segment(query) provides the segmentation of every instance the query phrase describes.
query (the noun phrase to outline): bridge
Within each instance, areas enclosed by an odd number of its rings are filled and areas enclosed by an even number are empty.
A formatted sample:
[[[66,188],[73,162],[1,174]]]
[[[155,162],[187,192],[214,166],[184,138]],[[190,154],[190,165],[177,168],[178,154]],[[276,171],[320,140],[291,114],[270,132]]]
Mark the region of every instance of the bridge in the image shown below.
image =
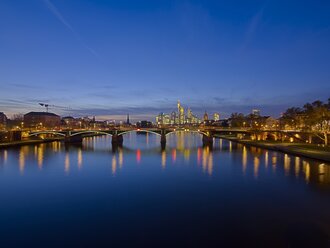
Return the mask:
[[[249,128],[233,128],[211,127],[204,126],[206,127],[191,127],[187,128],[179,127],[172,127],[138,128],[134,127],[120,128],[100,129],[74,130],[47,130],[27,131],[27,137],[30,137],[44,135],[58,136],[64,138],[65,143],[81,143],[84,137],[98,135],[108,135],[112,137],[112,144],[114,147],[123,145],[124,134],[135,132],[140,133],[149,133],[160,136],[161,140],[160,142],[162,147],[166,147],[166,139],[171,133],[182,132],[198,133],[202,135],[203,146],[213,146],[213,138],[218,138],[224,135],[230,134],[239,138],[248,138],[254,140],[265,140],[270,139],[274,140],[306,142],[306,138],[311,144],[312,133],[304,132],[297,130],[257,130]]]

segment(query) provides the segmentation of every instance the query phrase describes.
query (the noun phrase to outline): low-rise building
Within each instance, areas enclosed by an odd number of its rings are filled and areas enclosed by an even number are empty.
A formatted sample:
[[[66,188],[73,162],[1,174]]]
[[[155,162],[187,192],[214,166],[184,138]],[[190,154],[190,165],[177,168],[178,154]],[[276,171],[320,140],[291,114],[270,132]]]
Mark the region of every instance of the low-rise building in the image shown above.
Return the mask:
[[[30,112],[24,115],[24,125],[25,127],[34,128],[55,128],[60,126],[61,122],[61,117],[53,113],[45,112]]]

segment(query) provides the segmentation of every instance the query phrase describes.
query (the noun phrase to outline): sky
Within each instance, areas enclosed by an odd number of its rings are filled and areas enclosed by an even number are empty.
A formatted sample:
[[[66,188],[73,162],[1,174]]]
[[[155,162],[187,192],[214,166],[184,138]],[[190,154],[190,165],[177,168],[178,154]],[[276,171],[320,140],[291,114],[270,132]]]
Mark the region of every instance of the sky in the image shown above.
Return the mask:
[[[197,114],[219,112],[222,117],[228,117],[233,112],[249,113],[252,108],[260,109],[262,114],[277,117],[289,107],[296,106],[319,99],[325,101],[330,97],[330,0],[279,0],[255,1],[237,0],[229,1],[207,0],[112,0],[0,0],[0,112],[5,112],[9,117],[16,113],[26,113],[30,111],[44,111],[39,102],[57,106],[48,110],[61,115],[94,116],[98,119],[125,119],[128,112],[132,120],[151,119],[160,112],[170,112],[176,109],[177,100]]]

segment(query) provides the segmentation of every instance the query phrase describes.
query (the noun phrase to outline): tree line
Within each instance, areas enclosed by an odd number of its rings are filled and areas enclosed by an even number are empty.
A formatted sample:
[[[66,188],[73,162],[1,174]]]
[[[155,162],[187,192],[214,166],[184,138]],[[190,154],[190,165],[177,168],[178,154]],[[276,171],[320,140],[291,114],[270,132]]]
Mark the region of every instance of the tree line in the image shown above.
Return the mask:
[[[272,122],[267,126],[269,118],[268,116],[257,116],[252,114],[246,115],[239,113],[233,113],[230,118],[230,122],[232,127],[248,127],[257,129],[265,127],[264,129],[270,128],[274,129],[275,128],[280,130],[287,129],[291,129],[309,132],[311,132],[322,140],[323,140],[326,145],[328,144],[328,136],[330,133],[330,97],[327,102],[323,102],[319,100],[317,100],[311,103],[307,103],[300,107],[292,107],[288,108],[276,122]]]

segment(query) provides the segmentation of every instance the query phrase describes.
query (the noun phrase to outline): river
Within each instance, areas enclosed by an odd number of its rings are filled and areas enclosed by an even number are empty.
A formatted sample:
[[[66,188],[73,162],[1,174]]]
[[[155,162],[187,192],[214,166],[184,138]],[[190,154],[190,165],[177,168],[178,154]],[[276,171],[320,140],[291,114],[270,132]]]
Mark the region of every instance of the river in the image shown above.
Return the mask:
[[[201,135],[197,134],[177,133],[169,136],[165,150],[161,150],[159,137],[152,134],[133,134],[124,135],[124,146],[113,153],[111,146],[111,138],[105,136],[85,138],[81,146],[67,146],[59,142],[48,143],[0,150],[0,237],[1,247],[306,247],[328,247],[330,234],[330,165],[325,163],[268,150],[246,146],[220,139],[215,140],[213,149],[202,147]]]

